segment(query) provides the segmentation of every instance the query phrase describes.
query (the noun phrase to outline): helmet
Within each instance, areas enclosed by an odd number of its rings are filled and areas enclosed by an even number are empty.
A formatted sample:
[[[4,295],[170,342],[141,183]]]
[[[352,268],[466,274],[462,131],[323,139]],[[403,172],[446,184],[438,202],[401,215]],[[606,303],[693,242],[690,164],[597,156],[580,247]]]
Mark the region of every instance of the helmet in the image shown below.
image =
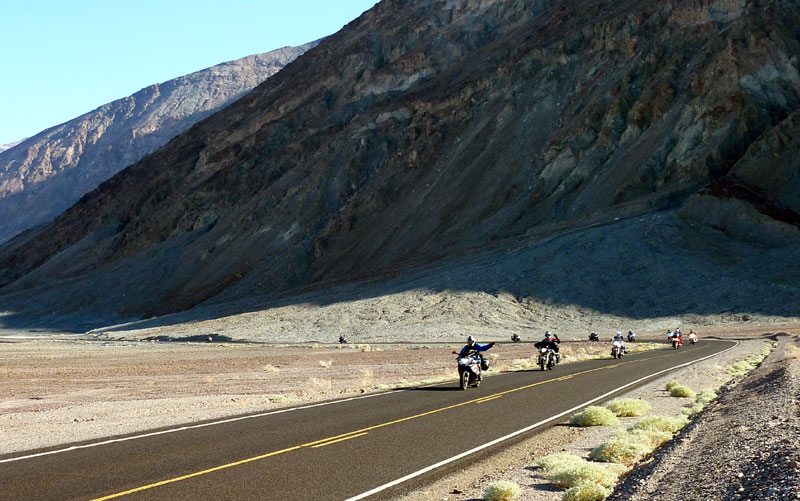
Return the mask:
[[[545,336],[545,337],[549,338],[553,336],[551,332],[550,331],[546,331]]]
[[[474,337],[470,335],[467,339],[467,344],[470,345],[474,344],[475,342],[475,341]]]
[[[616,335],[621,336],[621,332],[619,330],[618,332],[617,330]]]
[[[629,330],[628,334],[633,334],[633,331],[631,330]]]

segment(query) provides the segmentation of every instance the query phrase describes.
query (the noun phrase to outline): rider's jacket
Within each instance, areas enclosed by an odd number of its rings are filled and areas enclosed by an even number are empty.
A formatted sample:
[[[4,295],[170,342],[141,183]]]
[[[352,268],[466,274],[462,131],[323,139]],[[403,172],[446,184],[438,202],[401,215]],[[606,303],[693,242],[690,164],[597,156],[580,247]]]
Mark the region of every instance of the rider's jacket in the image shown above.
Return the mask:
[[[475,351],[479,353],[488,350],[492,346],[488,344],[483,345],[475,342],[473,346],[467,345],[464,346],[459,354],[459,357],[465,357],[471,351]]]
[[[534,347],[538,349],[545,347],[557,352],[558,350],[558,341],[550,339],[545,339],[534,344]]]

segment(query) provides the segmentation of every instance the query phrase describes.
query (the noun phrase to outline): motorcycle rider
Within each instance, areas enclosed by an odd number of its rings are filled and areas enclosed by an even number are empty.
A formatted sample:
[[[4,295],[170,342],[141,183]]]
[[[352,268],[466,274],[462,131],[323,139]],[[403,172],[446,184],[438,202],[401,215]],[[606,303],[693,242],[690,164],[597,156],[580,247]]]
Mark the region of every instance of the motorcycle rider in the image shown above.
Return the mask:
[[[634,342],[635,340],[635,333],[631,330],[629,330],[627,336],[627,340],[630,342]]]
[[[627,350],[624,344],[624,339],[622,333],[618,330],[614,336],[613,335],[612,341],[612,345],[616,342],[620,342],[621,352],[623,354],[627,354]]]
[[[557,365],[560,361],[560,356],[558,353],[559,349],[558,344],[560,343],[560,339],[554,334],[549,331],[547,331],[543,340],[538,342],[534,344],[534,347],[538,349],[545,347],[553,350],[555,357],[555,361]]]
[[[599,336],[596,332],[592,331],[589,336],[589,340],[592,341],[599,341]]]
[[[470,351],[475,351],[476,355],[481,366],[483,366],[483,356],[479,353],[489,349],[495,345],[495,342],[490,342],[487,344],[480,344],[476,342],[474,337],[470,335],[467,339],[467,343],[461,350],[458,356],[461,358],[466,357]]]

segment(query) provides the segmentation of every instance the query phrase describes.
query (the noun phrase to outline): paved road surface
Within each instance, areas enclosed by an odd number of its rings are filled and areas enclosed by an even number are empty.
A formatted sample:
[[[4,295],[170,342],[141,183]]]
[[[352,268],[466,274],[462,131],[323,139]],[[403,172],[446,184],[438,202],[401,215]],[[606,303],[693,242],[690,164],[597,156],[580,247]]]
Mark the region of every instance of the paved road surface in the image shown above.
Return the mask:
[[[545,372],[537,370],[499,374],[485,378],[480,388],[461,391],[452,383],[267,413],[209,425],[143,436],[44,455],[22,454],[0,457],[0,499],[15,500],[117,499],[134,500],[348,499],[358,496],[442,462],[450,462],[372,494],[369,499],[385,499],[419,485],[475,459],[475,454],[452,460],[456,456],[529,427],[521,434],[475,453],[484,455],[563,419],[600,395],[606,401],[622,385],[732,347],[730,342],[705,340],[677,351],[668,348],[631,355],[620,360],[606,359],[566,364]],[[560,413],[564,416],[545,422]]]

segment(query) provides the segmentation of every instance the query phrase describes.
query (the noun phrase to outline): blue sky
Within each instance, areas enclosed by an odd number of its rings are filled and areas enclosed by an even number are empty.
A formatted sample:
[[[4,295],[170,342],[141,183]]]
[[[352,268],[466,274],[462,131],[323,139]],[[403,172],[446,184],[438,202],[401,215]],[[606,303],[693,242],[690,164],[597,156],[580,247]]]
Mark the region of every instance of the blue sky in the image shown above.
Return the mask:
[[[286,46],[299,45],[334,33],[374,5],[378,0],[103,0],[0,0],[0,145],[29,137],[47,128],[72,119],[111,101],[128,96],[142,88],[224,62]]]

